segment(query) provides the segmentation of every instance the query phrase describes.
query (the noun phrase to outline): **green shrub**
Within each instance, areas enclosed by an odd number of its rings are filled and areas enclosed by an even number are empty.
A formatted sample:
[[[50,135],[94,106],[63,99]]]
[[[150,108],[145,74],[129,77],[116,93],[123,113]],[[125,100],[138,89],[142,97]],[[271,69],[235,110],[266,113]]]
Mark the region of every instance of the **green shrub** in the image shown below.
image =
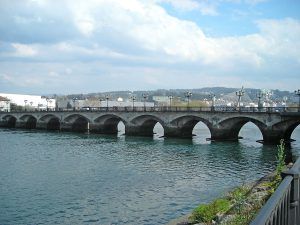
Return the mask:
[[[202,222],[209,223],[216,218],[217,214],[222,213],[224,213],[229,210],[231,205],[229,200],[225,199],[218,199],[209,204],[204,204],[197,207],[193,212],[191,218],[192,222]]]
[[[236,202],[240,200],[241,199],[245,198],[245,197],[249,191],[249,187],[243,186],[239,187],[238,187],[234,189],[234,190],[229,193],[229,199],[233,201],[234,202]]]
[[[277,155],[277,159],[278,161],[276,169],[277,175],[280,176],[285,166],[285,150],[284,141],[282,138],[280,141],[280,145],[277,146],[278,150]]]

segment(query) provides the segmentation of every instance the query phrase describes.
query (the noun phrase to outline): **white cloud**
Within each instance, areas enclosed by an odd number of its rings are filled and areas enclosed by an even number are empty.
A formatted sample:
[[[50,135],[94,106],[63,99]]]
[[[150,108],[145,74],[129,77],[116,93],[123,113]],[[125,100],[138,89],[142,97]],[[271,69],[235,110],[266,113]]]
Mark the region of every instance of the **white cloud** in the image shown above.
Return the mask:
[[[17,43],[12,44],[15,50],[15,56],[28,56],[32,57],[38,54],[46,59],[53,58],[50,60],[77,59],[81,60],[103,58],[110,59],[129,60],[146,59],[150,57],[158,57],[164,62],[193,62],[203,65],[217,65],[229,70],[241,65],[246,65],[258,68],[265,64],[265,57],[283,57],[282,55],[299,59],[299,54],[296,50],[299,45],[300,28],[299,21],[293,19],[277,20],[261,20],[256,22],[260,31],[255,34],[244,36],[216,38],[207,37],[196,23],[189,21],[181,20],[170,15],[154,1],[123,0],[99,1],[94,0],[84,1],[74,4],[71,0],[66,0],[67,11],[71,12],[74,25],[85,37],[77,37],[72,41],[65,41],[50,45],[28,45]],[[201,3],[206,3],[207,1],[197,1],[163,0],[180,7],[190,10],[198,8]],[[51,2],[43,2],[45,8],[51,7]]]
[[[201,1],[189,0],[154,0],[154,1],[162,3],[167,3],[171,4],[174,8],[180,11],[198,11],[203,15],[215,16],[218,15],[217,8],[217,1],[199,0]]]
[[[300,21],[290,18],[279,20],[260,20],[256,22],[259,31],[250,35],[216,38],[208,37],[195,22],[180,19],[170,15],[158,2],[167,1],[175,7],[180,7],[185,10],[200,10],[201,3],[209,3],[208,1],[152,0],[141,1],[137,0],[91,0],[74,2],[70,0],[64,0],[61,11],[69,12],[64,16],[66,24],[62,21],[61,30],[69,29],[72,36],[63,36],[55,41],[26,43],[5,40],[1,41],[13,48],[1,50],[0,58],[23,61],[22,57],[32,61],[56,64],[45,69],[45,71],[56,71],[39,78],[45,83],[49,80],[54,83],[58,79],[62,79],[67,82],[67,77],[74,76],[74,83],[82,78],[78,71],[94,78],[110,74],[110,78],[122,74],[129,79],[133,79],[157,86],[162,83],[168,84],[167,79],[184,81],[185,74],[190,74],[190,79],[198,82],[190,82],[189,85],[196,85],[205,79],[207,84],[219,83],[223,85],[233,79],[237,84],[253,74],[281,76],[279,68],[283,67],[292,72],[300,68],[300,40]],[[52,13],[53,7],[53,1],[45,1],[39,6],[42,14],[31,17],[16,17],[18,23],[48,25],[50,20],[56,20]],[[50,37],[54,31],[46,29],[42,36]],[[41,68],[33,77],[37,78],[42,71]],[[73,67],[79,63],[82,68]],[[212,15],[216,6],[212,5]],[[126,78],[120,80],[125,84]],[[26,74],[31,77],[30,70]],[[20,29],[20,36],[24,35]],[[7,69],[0,72],[7,73]],[[43,18],[43,14],[49,16]]]
[[[38,53],[36,49],[35,48],[31,46],[18,43],[13,43],[11,44],[15,50],[15,56],[20,57],[29,57],[34,56]]]

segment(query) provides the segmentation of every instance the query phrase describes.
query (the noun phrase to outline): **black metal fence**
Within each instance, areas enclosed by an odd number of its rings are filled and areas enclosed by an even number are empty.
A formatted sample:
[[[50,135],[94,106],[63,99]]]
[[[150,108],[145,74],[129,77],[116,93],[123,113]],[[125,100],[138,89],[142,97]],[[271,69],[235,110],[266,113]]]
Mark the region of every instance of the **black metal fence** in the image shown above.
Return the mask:
[[[300,174],[300,158],[298,158],[292,168],[282,174],[283,179],[281,183],[277,189],[272,195],[263,207],[259,212],[255,219],[252,221],[250,225],[300,225],[300,208],[299,204],[300,190],[300,184],[299,180]]]
[[[132,111],[139,112],[245,112],[249,113],[250,112],[274,113],[295,112],[300,112],[300,107],[232,107],[226,106],[204,107],[182,107],[166,106],[144,107],[120,107],[116,106],[114,107],[93,107],[71,108],[55,108],[41,109],[27,108],[19,110],[12,110],[9,112],[28,112],[45,111],[60,112],[77,111],[81,112],[85,111],[96,112],[103,112],[107,111],[112,112],[134,112]]]

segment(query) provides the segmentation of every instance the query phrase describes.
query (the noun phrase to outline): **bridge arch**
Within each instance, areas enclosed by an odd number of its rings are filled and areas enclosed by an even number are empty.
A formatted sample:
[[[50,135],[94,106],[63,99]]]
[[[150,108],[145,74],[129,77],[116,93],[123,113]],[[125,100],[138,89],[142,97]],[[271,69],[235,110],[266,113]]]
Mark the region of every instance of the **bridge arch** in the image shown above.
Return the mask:
[[[291,140],[291,137],[294,130],[299,126],[300,122],[300,118],[295,118],[297,119],[288,120],[280,122],[274,125],[273,125],[272,129],[275,131],[279,131],[280,132],[278,136],[278,140],[283,139],[287,140]]]
[[[298,140],[294,137],[298,137],[300,133],[300,125],[299,127],[300,123],[296,126],[295,127],[291,133],[289,137],[290,137],[290,140],[296,140],[296,141]],[[294,138],[296,139],[293,139]]]
[[[37,118],[32,115],[26,115],[28,114],[21,116],[19,120],[20,120],[21,123],[23,123],[22,127],[26,129],[35,129],[37,125]]]
[[[4,127],[11,128],[15,128],[16,124],[17,118],[11,115],[7,115],[3,117],[2,116],[2,120],[4,124]]]
[[[145,115],[138,116],[134,118],[130,121],[131,126],[128,125],[128,123],[126,127],[125,125],[125,133],[128,135],[147,136],[152,137],[154,133],[153,129],[158,122],[162,127],[164,131],[165,129],[165,124],[163,120],[162,120],[158,117],[151,115],[147,115],[149,114]]]
[[[85,132],[89,130],[90,120],[84,116],[79,114],[73,114],[68,116],[63,120],[63,124],[69,124],[69,130],[76,132]]]
[[[176,129],[176,135],[173,135],[176,136],[186,138],[191,138],[193,135],[193,130],[198,123],[201,122],[206,125],[211,135],[212,131],[211,130],[212,127],[212,124],[207,120],[201,117],[189,115],[185,116],[182,116],[172,120],[170,123],[171,127],[175,127]],[[168,137],[169,136],[173,136],[171,132],[169,131]]]
[[[124,124],[125,128],[126,126],[126,121],[122,118],[119,116],[112,114],[107,114],[109,115],[104,115],[100,116],[94,120],[94,124],[95,126],[93,130],[92,131],[97,133],[112,134],[117,134],[118,132],[118,126],[120,122]]]
[[[241,128],[238,134],[238,138],[241,139],[242,142],[247,145],[250,144],[252,147],[254,143],[252,142],[262,142],[263,140],[263,134],[261,130],[259,129],[257,125],[252,122],[246,122]]]
[[[267,125],[261,121],[258,120],[250,117],[242,117],[238,116],[240,117],[234,117],[226,119],[218,123],[218,127],[222,129],[220,133],[216,132],[212,133],[213,139],[220,139],[218,135],[222,135],[222,139],[233,140],[237,140],[239,139],[238,135],[239,135],[241,129],[245,124],[250,122],[257,126],[265,140]]]
[[[38,120],[38,124],[43,123],[47,124],[46,125],[45,129],[46,128],[48,130],[60,130],[60,119],[56,116],[52,114],[49,114],[45,115]]]

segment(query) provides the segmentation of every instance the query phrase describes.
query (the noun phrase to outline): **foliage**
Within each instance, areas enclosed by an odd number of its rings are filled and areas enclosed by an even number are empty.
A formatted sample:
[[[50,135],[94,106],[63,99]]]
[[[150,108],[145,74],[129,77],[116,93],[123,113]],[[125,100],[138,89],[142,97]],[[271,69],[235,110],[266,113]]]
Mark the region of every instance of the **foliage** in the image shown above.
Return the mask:
[[[240,186],[242,187],[238,187],[231,192],[229,194],[229,198],[235,206],[236,210],[237,208],[238,213],[240,213],[243,205],[244,205],[245,201],[246,201],[248,192],[249,192],[249,188],[245,186]]]
[[[281,138],[280,143],[277,147],[278,149],[277,154],[277,158],[278,162],[277,164],[276,171],[277,175],[279,175],[280,177],[280,175],[283,170],[285,166],[285,151],[284,140],[282,139]]]
[[[241,196],[245,196],[249,191],[249,187],[245,186],[240,186],[242,187],[238,187],[229,193],[229,196],[228,196],[230,200],[235,201],[239,201],[237,200],[243,197]]]
[[[23,110],[23,106],[20,106],[14,103],[11,103],[10,106],[10,110],[13,111],[19,111]]]
[[[218,199],[209,204],[204,204],[199,206],[194,210],[192,214],[191,219],[194,222],[204,222],[210,224],[212,220],[214,220],[219,213],[223,213],[229,210],[231,205],[230,201],[227,199]]]

